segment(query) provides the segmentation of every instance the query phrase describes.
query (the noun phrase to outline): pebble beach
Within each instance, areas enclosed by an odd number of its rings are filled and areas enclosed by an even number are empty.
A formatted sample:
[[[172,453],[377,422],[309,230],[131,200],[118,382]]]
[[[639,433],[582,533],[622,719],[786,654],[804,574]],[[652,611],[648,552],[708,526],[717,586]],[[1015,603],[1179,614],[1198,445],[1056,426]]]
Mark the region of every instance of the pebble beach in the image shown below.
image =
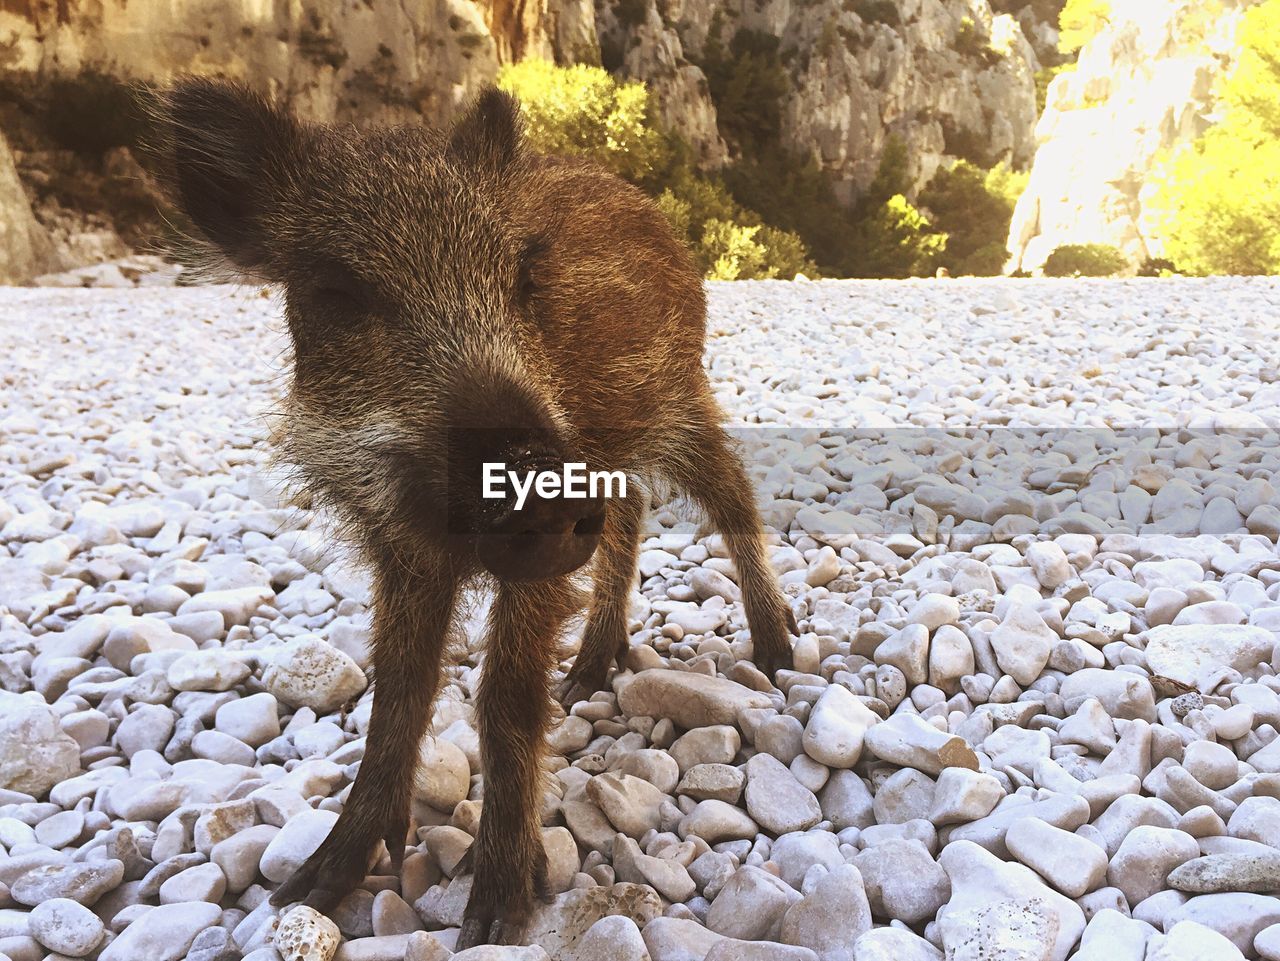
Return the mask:
[[[755,668],[735,571],[722,541],[679,501],[652,508],[630,610],[631,650],[608,690],[573,705],[549,736],[543,822],[554,900],[538,908],[522,946],[452,951],[471,884],[460,868],[479,821],[483,790],[472,702],[484,664],[482,597],[457,640],[415,787],[412,846],[397,876],[386,854],[332,918],[266,901],[328,834],[358,772],[370,715],[369,580],[321,514],[292,499],[267,441],[289,369],[278,301],[258,288],[0,289],[0,961],[853,961],[1280,961],[1280,280],[1218,279],[743,282],[711,285],[706,366],[759,493],[773,561],[799,627],[793,669],[770,679]],[[579,638],[571,630],[561,670],[569,668]]]

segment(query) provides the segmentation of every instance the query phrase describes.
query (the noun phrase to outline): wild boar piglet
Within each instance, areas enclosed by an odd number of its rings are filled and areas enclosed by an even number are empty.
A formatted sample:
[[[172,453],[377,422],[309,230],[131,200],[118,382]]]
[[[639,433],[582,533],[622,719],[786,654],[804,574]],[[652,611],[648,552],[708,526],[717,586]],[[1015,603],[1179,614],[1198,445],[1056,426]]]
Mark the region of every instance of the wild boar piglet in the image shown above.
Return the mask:
[[[568,704],[605,687],[610,666],[628,650],[627,607],[649,493],[656,484],[685,491],[723,535],[737,570],[758,666],[769,673],[790,664],[793,619],[772,571],[748,479],[724,432],[702,363],[706,306],[702,279],[658,208],[636,188],[585,162],[538,156],[523,144],[518,103],[494,88],[482,93],[447,132],[412,126],[370,130],[313,124],[234,84],[191,78],[161,94],[158,111],[169,193],[214,256],[237,273],[280,289],[293,349],[291,379],[277,445],[307,493],[336,517],[373,572],[374,700],[364,759],[343,811],[327,840],[272,897],[276,905],[300,900],[328,912],[363,880],[380,840],[397,871],[406,850],[415,764],[439,684],[442,654],[461,592],[479,587],[493,592],[476,706],[485,777],[481,823],[469,856],[474,881],[458,946],[518,941],[537,897],[547,895],[547,866],[540,833],[540,762],[555,695]],[[486,464],[524,475],[568,465],[627,479],[626,488],[573,497],[541,488],[486,496]],[[580,606],[572,575],[590,560],[594,582],[580,653],[556,691],[553,687],[562,627]]]

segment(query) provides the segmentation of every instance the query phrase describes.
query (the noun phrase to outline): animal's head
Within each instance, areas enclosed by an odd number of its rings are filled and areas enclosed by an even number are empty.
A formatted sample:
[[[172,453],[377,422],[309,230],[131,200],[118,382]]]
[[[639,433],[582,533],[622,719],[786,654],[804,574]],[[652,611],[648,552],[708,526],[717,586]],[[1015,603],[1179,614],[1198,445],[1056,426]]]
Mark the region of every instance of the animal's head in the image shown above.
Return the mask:
[[[540,284],[557,255],[553,212],[528,209],[539,173],[522,146],[518,103],[493,88],[482,94],[447,133],[407,126],[366,132],[307,123],[240,86],[192,78],[161,96],[160,117],[170,195],[217,257],[238,274],[275,285],[283,294],[296,365],[284,449],[319,496],[334,505],[357,531],[374,542],[425,540],[464,548],[500,578],[537,579],[574,569],[591,557],[605,513],[599,500],[536,499],[517,512],[512,501],[483,498],[483,463],[506,463],[512,470],[575,459],[581,444],[557,398],[539,327]]]

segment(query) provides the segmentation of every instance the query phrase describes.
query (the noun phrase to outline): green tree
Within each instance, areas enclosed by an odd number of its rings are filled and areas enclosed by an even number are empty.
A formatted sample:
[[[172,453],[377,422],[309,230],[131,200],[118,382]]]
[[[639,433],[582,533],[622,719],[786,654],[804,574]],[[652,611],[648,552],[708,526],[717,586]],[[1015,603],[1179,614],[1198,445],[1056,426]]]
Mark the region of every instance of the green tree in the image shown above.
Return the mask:
[[[502,67],[497,79],[498,86],[519,98],[530,143],[541,152],[569,156],[583,156],[632,181],[642,180],[660,162],[668,145],[649,119],[647,87],[641,82],[619,82],[599,66],[580,64],[562,68],[546,60],[531,59]]]
[[[1162,239],[1166,255],[1184,272],[1194,274],[1280,274],[1280,0],[1268,0],[1248,12],[1238,32],[1239,61],[1220,89],[1225,106],[1225,118],[1191,145],[1170,156],[1155,179],[1157,185],[1151,204],[1157,235]]]
[[[1001,273],[1008,256],[1006,243],[1019,184],[1026,180],[1002,163],[987,173],[964,160],[948,168],[941,168],[921,192],[918,199],[921,206],[927,210],[935,227],[947,235],[946,248],[937,258],[938,264],[954,275],[992,276]]]
[[[718,24],[707,36],[700,65],[706,75],[709,91],[716,106],[719,130],[734,148],[748,154],[777,141],[780,133],[782,104],[791,89],[789,76],[779,54],[779,39],[771,34],[747,29],[738,29],[726,47]]]
[[[928,219],[901,194],[894,194],[859,225],[860,249],[848,265],[850,275],[860,277],[901,278],[930,275],[935,272],[939,257],[946,248],[947,235],[934,231]]]

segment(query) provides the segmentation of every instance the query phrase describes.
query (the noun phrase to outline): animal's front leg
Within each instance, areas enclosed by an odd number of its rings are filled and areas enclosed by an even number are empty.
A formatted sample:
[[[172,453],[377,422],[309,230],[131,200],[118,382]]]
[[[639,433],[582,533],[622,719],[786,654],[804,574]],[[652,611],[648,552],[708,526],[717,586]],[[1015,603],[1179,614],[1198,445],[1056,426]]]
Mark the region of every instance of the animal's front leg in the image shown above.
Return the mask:
[[[412,785],[420,743],[426,729],[438,684],[441,654],[454,605],[456,584],[442,567],[423,562],[427,571],[411,574],[398,559],[391,558],[375,570],[374,646],[375,692],[366,749],[355,784],[339,820],[321,846],[270,898],[277,907],[299,900],[322,912],[329,912],[364,879],[377,841],[385,840],[397,871],[402,860],[409,818]]]
[[[479,832],[471,851],[474,883],[457,944],[459,950],[484,943],[518,944],[537,898],[548,897],[546,855],[542,844],[539,815],[542,784],[540,761],[551,713],[550,680],[562,625],[576,605],[577,593],[564,577],[543,581],[500,585],[490,615],[489,636],[477,701],[484,774],[484,797]]]

